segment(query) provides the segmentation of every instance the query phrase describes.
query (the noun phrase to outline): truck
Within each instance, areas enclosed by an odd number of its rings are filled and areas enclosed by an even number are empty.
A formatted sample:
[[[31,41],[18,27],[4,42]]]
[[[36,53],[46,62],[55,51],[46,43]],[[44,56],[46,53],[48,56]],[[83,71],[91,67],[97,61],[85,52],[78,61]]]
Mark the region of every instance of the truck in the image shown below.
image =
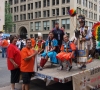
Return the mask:
[[[66,83],[72,81],[73,86],[73,90],[98,90],[99,87],[100,89],[100,84],[99,86],[100,82],[100,60],[98,59],[93,59],[92,62],[87,64],[87,66],[86,70],[80,70],[76,64],[74,62],[72,66],[73,66],[72,70],[70,72],[65,69],[66,65],[67,64],[63,63],[64,67],[64,70],[60,70],[56,69],[58,68],[58,65],[57,64],[53,64],[52,67],[50,62],[49,60],[42,71],[39,70],[37,65],[39,64],[39,60],[35,60],[35,78],[38,79],[42,80],[46,82],[46,86],[59,82],[60,83]],[[77,85],[81,83],[84,86],[81,86],[81,89],[77,88],[78,87]],[[85,80],[87,78],[90,80]],[[74,83],[79,82],[76,84]]]

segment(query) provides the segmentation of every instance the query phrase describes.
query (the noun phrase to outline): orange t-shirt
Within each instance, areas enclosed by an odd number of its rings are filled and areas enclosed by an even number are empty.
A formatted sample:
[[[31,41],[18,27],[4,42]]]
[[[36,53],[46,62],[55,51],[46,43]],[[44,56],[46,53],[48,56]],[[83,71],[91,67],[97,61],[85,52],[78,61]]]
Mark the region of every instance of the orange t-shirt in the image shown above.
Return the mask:
[[[32,43],[32,47],[35,47],[36,42],[32,37],[31,41]]]
[[[2,47],[7,47],[9,45],[8,41],[4,39],[2,42]]]
[[[35,57],[33,57],[29,60],[28,61],[24,60],[25,58],[33,54],[35,52],[31,49],[26,48],[28,47],[24,47],[21,51],[21,65],[20,70],[23,72],[33,72],[34,70],[34,65]]]

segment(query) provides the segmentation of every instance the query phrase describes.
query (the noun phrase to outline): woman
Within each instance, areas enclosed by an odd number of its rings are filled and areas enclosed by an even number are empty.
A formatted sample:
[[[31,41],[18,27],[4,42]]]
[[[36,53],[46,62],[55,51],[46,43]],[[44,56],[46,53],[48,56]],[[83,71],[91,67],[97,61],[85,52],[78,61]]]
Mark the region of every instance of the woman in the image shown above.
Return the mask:
[[[45,44],[46,48],[46,51],[40,55],[42,56],[40,63],[40,70],[42,70],[44,65],[45,65],[45,64],[47,61],[49,57],[51,61],[53,63],[58,63],[58,59],[57,61],[56,56],[58,48],[58,42],[55,38],[54,40],[54,35],[51,31],[49,34],[49,38],[50,39],[46,40]]]
[[[69,41],[68,36],[69,35],[64,35],[63,38],[64,39],[63,43],[61,47],[61,52],[57,54],[56,58],[57,57],[58,60],[59,58],[60,68],[62,71],[63,67],[62,62],[65,61],[66,61],[67,66],[68,64],[69,70],[68,68],[69,72],[72,68],[72,63],[71,59],[74,58],[74,52],[76,49],[76,48],[75,44]]]
[[[7,60],[8,70],[10,70],[11,74],[11,90],[15,90],[15,83],[18,83],[19,81],[20,74],[20,70],[21,58],[20,51],[17,47],[16,45],[17,39],[17,37],[15,36],[11,36],[10,39],[10,45],[8,46],[7,53]]]

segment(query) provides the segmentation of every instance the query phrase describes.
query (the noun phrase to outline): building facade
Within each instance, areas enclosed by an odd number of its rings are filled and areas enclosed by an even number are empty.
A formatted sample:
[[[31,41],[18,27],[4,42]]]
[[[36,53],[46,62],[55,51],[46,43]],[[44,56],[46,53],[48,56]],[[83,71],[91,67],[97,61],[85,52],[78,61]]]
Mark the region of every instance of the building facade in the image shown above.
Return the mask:
[[[68,13],[68,10],[72,9],[76,9],[78,14],[84,14],[86,17],[86,22],[85,24],[90,27],[96,22],[100,20],[100,16],[99,15],[100,11],[99,0],[5,0],[9,2],[11,6],[10,11],[11,12],[13,17],[13,21],[15,24],[13,29],[11,33],[12,34],[17,34],[24,38],[26,36],[30,37],[31,36],[37,37],[37,33],[40,32],[42,33],[44,38],[46,38],[48,34],[48,32],[54,28],[54,25],[56,21],[58,22],[60,27],[63,26],[65,27],[65,32],[69,33],[69,34],[71,37],[74,33],[75,28],[76,30],[76,26],[77,20],[76,22],[76,17],[70,17]]]

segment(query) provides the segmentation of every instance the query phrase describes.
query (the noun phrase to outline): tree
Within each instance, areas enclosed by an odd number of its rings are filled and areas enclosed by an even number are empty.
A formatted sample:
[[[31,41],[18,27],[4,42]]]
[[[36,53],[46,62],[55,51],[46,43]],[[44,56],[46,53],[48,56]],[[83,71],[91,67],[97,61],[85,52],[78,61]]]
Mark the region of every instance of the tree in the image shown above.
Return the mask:
[[[14,25],[12,21],[12,14],[10,12],[10,4],[9,3],[5,3],[5,28],[4,29],[6,33],[8,33],[12,32],[12,28]]]

